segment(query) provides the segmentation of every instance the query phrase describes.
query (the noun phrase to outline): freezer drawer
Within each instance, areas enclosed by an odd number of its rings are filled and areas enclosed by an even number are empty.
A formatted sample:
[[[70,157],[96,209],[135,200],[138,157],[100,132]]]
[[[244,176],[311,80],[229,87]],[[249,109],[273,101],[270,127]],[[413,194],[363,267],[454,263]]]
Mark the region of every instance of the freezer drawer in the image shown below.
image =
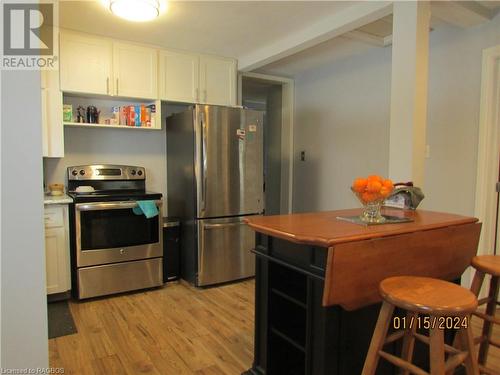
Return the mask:
[[[244,216],[234,218],[212,219],[198,220],[198,276],[197,285],[201,286],[215,284],[250,277],[255,275],[255,263],[254,256],[251,252],[255,245],[255,236],[253,231],[243,222]]]

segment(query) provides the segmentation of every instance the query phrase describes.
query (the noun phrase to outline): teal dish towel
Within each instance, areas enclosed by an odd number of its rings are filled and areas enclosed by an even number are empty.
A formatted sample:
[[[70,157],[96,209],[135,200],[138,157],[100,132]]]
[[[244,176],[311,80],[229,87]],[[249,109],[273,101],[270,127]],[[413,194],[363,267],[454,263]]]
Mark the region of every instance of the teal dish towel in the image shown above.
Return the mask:
[[[138,215],[142,215],[143,214],[149,219],[154,217],[158,215],[159,213],[156,204],[154,200],[143,200],[141,201],[137,201],[138,207],[134,207],[133,210],[134,214]]]

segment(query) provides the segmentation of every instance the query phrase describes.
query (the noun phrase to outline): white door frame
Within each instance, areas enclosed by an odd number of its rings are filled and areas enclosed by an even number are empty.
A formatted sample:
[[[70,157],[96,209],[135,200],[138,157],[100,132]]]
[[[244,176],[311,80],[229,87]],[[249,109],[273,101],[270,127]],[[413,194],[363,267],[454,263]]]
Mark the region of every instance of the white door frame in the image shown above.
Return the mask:
[[[479,131],[475,204],[475,215],[482,223],[482,232],[478,250],[478,254],[494,254],[497,201],[497,194],[495,190],[495,185],[498,180],[499,171],[500,141],[500,115],[500,45],[483,50]]]
[[[238,76],[238,104],[242,105],[242,78],[245,77],[253,78],[270,83],[282,83],[282,108],[281,151],[281,161],[282,165],[281,172],[281,199],[280,206],[281,212],[291,213],[293,208],[293,175],[294,147],[293,143],[294,109],[294,79],[256,73],[241,72]]]

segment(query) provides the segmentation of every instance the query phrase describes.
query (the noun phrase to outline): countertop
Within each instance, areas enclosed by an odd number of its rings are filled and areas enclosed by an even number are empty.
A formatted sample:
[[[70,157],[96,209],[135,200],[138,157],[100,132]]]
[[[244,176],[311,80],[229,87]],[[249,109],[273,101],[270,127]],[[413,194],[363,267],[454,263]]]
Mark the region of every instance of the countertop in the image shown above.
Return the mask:
[[[68,204],[73,202],[72,198],[65,194],[57,196],[48,195],[44,195],[44,204],[46,205],[59,204]]]
[[[256,252],[258,256],[270,258],[277,257],[283,262],[297,262],[305,257],[293,254],[297,251],[305,254],[313,248],[322,248],[326,250],[326,259],[324,281],[323,306],[339,305],[350,311],[379,302],[381,298],[378,289],[379,283],[387,277],[403,275],[431,277],[450,281],[458,279],[470,264],[472,257],[476,255],[481,226],[476,218],[446,213],[418,210],[402,210],[385,208],[382,214],[410,217],[415,221],[403,223],[365,226],[339,220],[337,216],[352,216],[361,214],[361,209],[344,210],[286,215],[251,217],[246,219],[247,224],[256,231],[272,237],[276,237],[302,246],[284,246],[274,241],[264,242]],[[311,256],[304,267],[310,267],[313,261]]]
[[[355,209],[296,214],[267,216],[256,216],[245,219],[246,223],[253,229],[258,232],[277,237],[300,244],[306,244],[324,247],[328,247],[343,243],[383,237],[451,226],[478,222],[476,218],[445,213],[421,210],[406,210],[383,208],[381,213],[389,215],[414,218],[413,222],[364,226],[343,221],[337,219],[338,216],[352,216],[361,214],[362,209]]]

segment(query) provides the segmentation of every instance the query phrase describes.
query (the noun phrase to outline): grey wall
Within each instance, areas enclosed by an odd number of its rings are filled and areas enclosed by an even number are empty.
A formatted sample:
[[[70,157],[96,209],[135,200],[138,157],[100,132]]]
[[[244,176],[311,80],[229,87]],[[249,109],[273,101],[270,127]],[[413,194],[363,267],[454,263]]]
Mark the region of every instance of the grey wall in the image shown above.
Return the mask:
[[[431,32],[430,44],[428,125],[427,130],[427,142],[430,147],[430,158],[426,160],[425,191],[427,196],[423,203],[423,207],[463,214],[474,214],[475,187],[477,168],[477,155],[480,97],[482,58],[482,50],[500,44],[500,14],[493,21],[480,27],[464,30],[448,27]]]
[[[166,193],[166,150],[165,129],[158,131],[121,129],[71,128],[65,128],[65,158],[45,158],[44,163],[46,184],[57,182],[66,183],[66,167],[75,165],[107,163],[144,166],[146,168],[147,184],[148,190]]]
[[[46,185],[56,182],[66,183],[66,167],[74,165],[106,163],[144,166],[146,170],[146,182],[148,190],[160,192],[166,195],[167,191],[166,182],[166,141],[165,118],[171,113],[184,110],[187,106],[183,105],[163,105],[162,106],[162,131],[148,130],[81,128],[65,128],[65,158],[44,158],[44,173]]]
[[[375,50],[305,72],[296,77],[295,165],[294,194],[294,210],[301,211],[336,209],[356,206],[356,202],[349,190],[349,186],[353,178],[373,173],[386,175],[388,170],[388,147],[391,67],[391,48]],[[500,43],[500,14],[490,23],[474,28],[464,30],[443,24],[430,34],[429,96],[427,142],[430,146],[430,156],[427,160],[424,187],[426,198],[422,204],[423,208],[467,214],[473,214],[474,209],[477,147],[479,114],[482,50]],[[306,150],[306,162],[297,161],[300,150]]]
[[[1,196],[1,248],[2,252],[1,267],[1,368],[27,368],[48,367],[48,347],[46,305],[44,237],[43,229],[42,165],[40,79],[39,72],[29,71],[2,71],[1,102],[1,171],[2,175]]]
[[[355,207],[358,203],[348,188],[355,177],[375,173],[387,175],[388,162],[391,50],[386,48],[369,51],[365,54],[308,71],[296,77],[294,140],[295,153],[294,170],[294,211],[298,212]],[[299,161],[300,151],[305,151],[305,161]]]

